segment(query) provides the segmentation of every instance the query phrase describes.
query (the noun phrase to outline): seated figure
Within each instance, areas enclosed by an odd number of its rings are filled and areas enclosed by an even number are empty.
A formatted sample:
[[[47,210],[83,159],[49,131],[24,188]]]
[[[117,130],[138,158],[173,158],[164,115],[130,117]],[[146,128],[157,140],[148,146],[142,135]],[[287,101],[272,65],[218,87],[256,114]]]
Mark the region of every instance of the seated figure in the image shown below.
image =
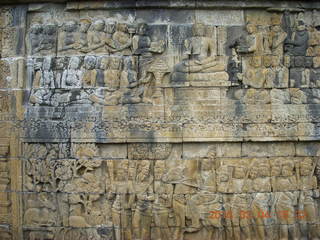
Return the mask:
[[[185,49],[183,58],[183,62],[177,64],[174,68],[174,71],[171,76],[171,80],[175,82],[188,81],[207,81],[212,80],[227,81],[229,77],[225,70],[227,65],[224,59],[220,58],[216,56],[216,49],[214,39],[205,36],[205,27],[202,23],[198,23],[193,25],[192,31],[194,36],[190,38],[185,40],[184,45]]]

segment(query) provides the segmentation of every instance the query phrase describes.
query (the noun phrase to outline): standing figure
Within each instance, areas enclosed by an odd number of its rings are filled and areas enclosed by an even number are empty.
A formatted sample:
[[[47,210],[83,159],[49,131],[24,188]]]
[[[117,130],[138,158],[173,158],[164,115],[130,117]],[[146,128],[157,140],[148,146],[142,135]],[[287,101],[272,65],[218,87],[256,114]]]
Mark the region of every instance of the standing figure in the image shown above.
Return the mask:
[[[45,57],[42,63],[42,65],[36,64],[34,71],[35,70],[33,78],[33,89],[30,98],[30,102],[34,104],[45,104],[50,105],[51,103],[51,98],[53,93],[50,89],[55,87],[54,76],[52,69],[52,57]]]
[[[191,216],[192,226],[194,228],[201,231],[201,235],[202,239],[223,239],[223,235],[222,233],[223,229],[222,220],[222,196],[216,193],[216,175],[214,167],[214,163],[213,159],[207,158],[201,160],[200,177],[199,175],[198,183],[199,189],[198,193],[191,197],[188,203],[188,211]],[[212,212],[217,212],[219,216],[212,217]],[[201,230],[200,222],[203,227]]]
[[[153,179],[150,175],[150,161],[146,160],[141,160],[138,164],[137,171],[135,187],[136,197],[136,208],[133,216],[132,223],[134,234],[134,239],[139,240],[147,240],[151,239],[151,232],[152,210],[152,206],[155,199],[152,186],[153,186]]]
[[[275,55],[276,56],[271,56],[271,67],[265,69],[265,86],[263,87],[270,88],[288,88],[289,86],[289,72],[288,68],[287,68],[280,63],[280,57]]]
[[[236,51],[240,54],[253,54],[257,56],[262,56],[263,52],[264,54],[264,49],[263,38],[262,34],[257,32],[257,26],[247,21],[246,28],[247,33],[243,35],[232,44],[232,47],[235,47]]]
[[[319,198],[319,191],[317,188],[317,179],[314,173],[316,165],[311,158],[304,158],[299,164],[300,175],[299,180],[300,197],[299,198],[299,208],[298,217],[300,217],[300,229],[303,237],[313,239],[318,239],[320,236],[317,220],[319,216],[318,213],[317,205],[314,198]]]
[[[86,56],[84,59],[84,71],[82,79],[82,83],[85,88],[95,87],[96,83],[97,72],[96,67],[96,57],[94,56]]]
[[[114,167],[113,166],[114,172],[114,180],[112,190],[115,195],[115,199],[112,205],[112,220],[114,228],[115,234],[115,240],[132,239],[131,216],[131,211],[132,211],[131,207],[134,200],[134,194],[128,193],[128,185],[127,187],[129,163],[128,160],[123,160],[119,161],[113,161]]]
[[[70,58],[68,68],[65,70],[64,71],[62,77],[62,88],[80,88],[81,86],[81,70],[79,69],[80,63],[80,58],[75,56]]]
[[[258,239],[263,240],[272,239],[272,235],[270,209],[272,198],[271,191],[271,187],[270,168],[268,164],[263,162],[261,163],[258,161],[254,161],[250,170],[248,182],[248,191],[251,192],[253,198],[251,204],[251,211],[255,222],[255,226],[258,238]]]
[[[279,18],[275,15],[274,15],[271,20],[272,24],[270,33],[269,34],[269,44],[271,51],[272,55],[277,56],[279,57],[281,62],[283,61],[284,45],[284,43],[287,37],[287,33],[283,31],[283,30],[281,27],[281,22]]]
[[[153,215],[155,227],[155,235],[156,235],[155,239],[159,240],[164,239],[170,239],[171,234],[168,223],[169,219],[169,215],[172,207],[173,185],[165,183],[161,180],[166,169],[165,166],[165,161],[161,160],[157,160],[154,167],[154,173],[155,179],[154,184],[155,198],[153,206]]]
[[[41,74],[40,83],[40,87],[45,88],[55,88],[54,74],[52,70],[52,57],[45,57],[43,61]]]
[[[298,193],[297,180],[295,175],[294,177],[294,165],[293,161],[288,160],[283,162],[279,169],[279,165],[273,165],[271,170],[272,178],[272,185],[274,193],[273,207],[271,212],[275,211],[280,228],[280,239],[298,239],[297,227],[295,225],[295,206],[297,205]]]
[[[296,56],[306,56],[306,52],[308,48],[309,35],[305,24],[302,20],[299,20],[297,24],[296,31],[294,31],[291,37],[291,39],[287,39],[285,45],[286,45],[286,49],[289,55]]]
[[[230,201],[231,209],[231,214],[234,238],[236,240],[240,240],[243,232],[243,234],[245,239],[247,240],[251,239],[251,231],[250,227],[251,223],[250,224],[251,219],[249,206],[250,200],[250,194],[245,193],[246,191],[245,185],[246,181],[246,168],[243,163],[240,165],[234,166],[234,169],[232,183],[232,189],[233,195]],[[246,213],[246,217],[243,217],[243,213]]]
[[[132,49],[133,54],[139,56],[139,66],[138,77],[140,86],[139,87],[143,93],[143,102],[152,103],[152,96],[155,91],[153,87],[154,83],[154,77],[152,73],[148,71],[153,61],[153,53],[160,53],[164,51],[164,42],[162,41],[156,42],[152,42],[150,37],[146,34],[147,32],[147,24],[141,23],[138,27],[138,31],[136,35],[132,39],[132,45],[133,51]]]

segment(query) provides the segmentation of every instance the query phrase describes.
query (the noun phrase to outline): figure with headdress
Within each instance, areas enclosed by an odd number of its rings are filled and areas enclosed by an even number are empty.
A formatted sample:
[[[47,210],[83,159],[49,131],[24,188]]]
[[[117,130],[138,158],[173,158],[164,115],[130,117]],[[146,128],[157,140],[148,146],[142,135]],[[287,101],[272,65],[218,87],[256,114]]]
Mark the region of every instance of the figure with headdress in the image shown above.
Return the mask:
[[[173,72],[171,76],[171,80],[177,82],[185,80],[189,81],[204,80],[216,80],[227,81],[229,77],[226,71],[227,65],[226,59],[223,58],[216,55],[217,53],[216,45],[214,39],[206,36],[206,29],[204,24],[200,23],[195,23],[192,28],[193,36],[189,38],[184,41],[184,53],[182,62],[181,62],[174,66]]]

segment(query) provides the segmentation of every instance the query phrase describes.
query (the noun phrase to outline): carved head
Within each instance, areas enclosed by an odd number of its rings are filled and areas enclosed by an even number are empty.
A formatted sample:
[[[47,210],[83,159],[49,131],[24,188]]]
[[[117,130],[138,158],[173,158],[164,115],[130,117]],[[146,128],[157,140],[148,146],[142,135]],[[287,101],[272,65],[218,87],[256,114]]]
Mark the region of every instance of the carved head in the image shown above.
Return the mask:
[[[234,168],[234,172],[233,177],[237,179],[241,179],[245,178],[246,174],[246,168],[242,166],[235,166]]]
[[[116,29],[115,25],[116,25],[113,21],[112,23],[108,23],[106,27],[106,32],[109,34],[113,34],[115,31],[115,27]]]
[[[91,25],[91,20],[87,19],[81,19],[80,22],[80,26],[79,31],[83,33],[86,33]]]
[[[205,36],[206,32],[206,28],[204,24],[202,23],[197,23],[193,25],[192,28],[192,32],[194,36],[198,36],[202,37]]]
[[[250,61],[250,65],[253,67],[258,68],[256,67],[261,67],[262,63],[262,57],[260,56],[254,56],[252,57],[251,57]]]
[[[259,173],[259,171],[258,166],[255,166],[259,163],[256,162],[255,163],[251,168],[249,173],[249,177],[252,179],[254,179],[258,177]]]
[[[64,30],[67,32],[75,32],[77,29],[77,24],[76,22],[72,20],[73,21],[70,21],[66,22],[64,26]]]
[[[86,56],[84,59],[84,67],[89,70],[91,70],[95,68],[96,64],[96,57],[94,56]]]
[[[212,167],[213,163],[212,165],[212,160],[208,158],[203,158],[205,159],[201,159],[201,170],[204,171],[209,171],[213,170],[213,165]]]
[[[320,57],[314,57],[313,60],[313,67],[316,68],[320,68]]]
[[[145,23],[141,23],[140,25],[139,23],[138,30],[138,34],[141,35],[145,35],[147,31],[147,24]]]
[[[56,32],[56,26],[53,24],[48,24],[44,26],[43,29],[44,33],[47,35],[54,35]]]
[[[126,24],[124,23],[118,23],[116,26],[116,30],[122,32],[126,32],[124,33],[128,32],[128,29]]]
[[[134,58],[126,59],[124,61],[124,69],[127,70],[136,70],[136,58],[132,57]]]
[[[308,176],[312,173],[313,169],[313,163],[312,159],[306,158],[301,161],[299,165],[300,165],[300,175],[303,176]]]
[[[271,171],[271,176],[280,176],[281,172],[281,165],[279,161],[275,160],[276,161],[272,162]]]
[[[39,24],[34,24],[30,29],[30,33],[34,34],[38,34],[42,33],[43,29],[43,26]]]
[[[42,68],[44,70],[51,70],[52,64],[52,57],[45,57],[43,61]]]
[[[155,180],[160,180],[162,177],[165,171],[166,171],[165,166],[165,161],[161,160],[157,160],[155,163],[154,170],[154,174]]]
[[[69,61],[69,65],[68,68],[71,69],[78,69],[80,65],[80,58],[78,57],[73,56],[75,57],[71,57]]]
[[[66,63],[66,59],[63,57],[59,58],[56,58],[55,65],[55,69],[61,70],[65,68]]]
[[[282,163],[281,171],[281,175],[284,176],[292,176],[293,174],[294,167],[294,163],[291,161],[289,160]]]
[[[304,22],[305,21],[299,20],[297,26],[297,31],[302,31],[306,30],[306,26]]]
[[[121,181],[125,181],[127,178],[127,173],[129,164],[128,160],[122,160],[118,162],[118,165],[115,172],[116,178],[116,180]]]
[[[253,24],[249,22],[247,22],[246,27],[247,32],[250,34],[252,34],[256,32],[257,30],[256,25]]]
[[[100,32],[104,31],[105,25],[105,24],[104,20],[100,19],[96,20],[93,24],[93,27],[95,31],[99,31]]]
[[[135,179],[136,169],[136,165],[134,161],[130,161],[132,162],[129,162],[128,175],[128,180],[133,180]]]
[[[218,172],[218,181],[221,182],[228,182],[229,178],[229,170],[228,166],[221,166],[217,172]]]
[[[120,70],[121,68],[122,63],[122,59],[117,57],[114,57],[110,59],[109,65],[110,69],[115,70]]]
[[[100,69],[106,70],[107,68],[108,70],[109,64],[109,58],[107,57],[103,57],[102,59],[101,57],[100,64]]]
[[[268,164],[267,163],[263,163],[263,162],[259,164],[258,167],[258,175],[261,177],[269,177],[270,175],[270,168]]]
[[[281,31],[281,26],[279,25],[273,25],[271,28],[272,31],[277,33]]]
[[[281,66],[280,65],[280,57],[278,56],[272,56],[271,65],[273,67]]]
[[[267,56],[263,56],[263,63],[264,67],[268,68],[269,67],[271,66],[272,60],[272,56],[270,55],[265,55]]]
[[[141,160],[143,161],[139,161],[138,166],[137,173],[137,177],[135,178],[139,181],[143,181],[148,177],[150,169],[150,161],[146,160]]]

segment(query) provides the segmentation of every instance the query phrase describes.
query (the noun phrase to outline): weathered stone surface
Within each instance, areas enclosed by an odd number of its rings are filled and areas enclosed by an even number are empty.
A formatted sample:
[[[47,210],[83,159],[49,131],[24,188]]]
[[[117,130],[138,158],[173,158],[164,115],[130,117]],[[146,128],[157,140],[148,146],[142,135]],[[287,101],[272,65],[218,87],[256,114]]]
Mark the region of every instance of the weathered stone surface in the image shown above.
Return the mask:
[[[88,240],[124,240],[281,239],[320,239],[319,189],[320,175],[320,16],[320,3],[313,1],[209,1],[201,0],[112,1],[66,1],[24,0],[2,1],[0,5],[0,240]]]

